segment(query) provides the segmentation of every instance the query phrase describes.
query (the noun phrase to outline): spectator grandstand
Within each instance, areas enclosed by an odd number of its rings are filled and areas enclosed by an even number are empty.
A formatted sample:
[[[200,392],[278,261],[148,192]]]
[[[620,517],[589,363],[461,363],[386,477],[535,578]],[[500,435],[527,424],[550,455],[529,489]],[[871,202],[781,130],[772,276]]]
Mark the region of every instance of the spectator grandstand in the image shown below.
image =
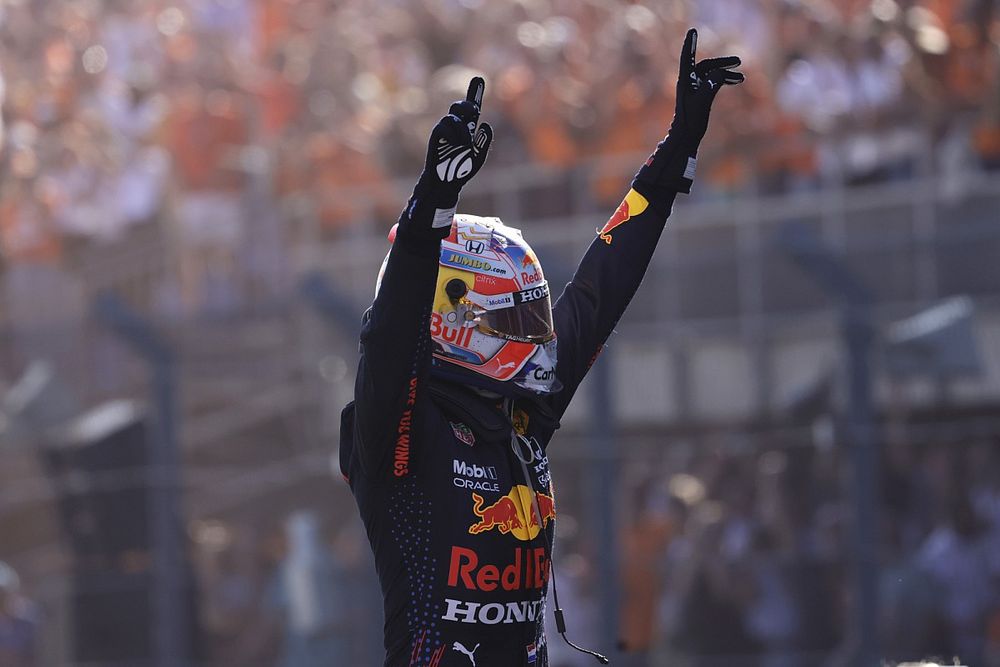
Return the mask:
[[[1000,206],[1000,10],[992,0],[728,0],[633,3],[615,0],[89,0],[64,2],[0,2],[0,66],[5,82],[0,188],[0,399],[0,559],[16,567],[39,647],[29,664],[73,664],[67,588],[74,556],[56,517],[60,491],[39,461],[49,430],[109,398],[147,396],[152,374],[95,315],[95,298],[111,293],[161,332],[175,351],[185,527],[199,584],[202,665],[309,665],[290,644],[303,624],[284,574],[298,559],[285,530],[304,509],[317,517],[309,540],[356,613],[331,612],[330,640],[358,664],[377,664],[380,617],[368,554],[346,489],[330,476],[338,410],[351,397],[356,329],[394,222],[422,163],[428,129],[475,72],[488,80],[484,115],[497,131],[490,161],[459,207],[524,228],[556,285],[621,198],[628,180],[670,123],[677,52],[687,26],[698,25],[703,49],[742,55],[748,82],[718,99],[690,201],[679,203],[641,293],[593,380],[568,416],[551,454],[561,496],[557,556],[572,636],[620,639],[624,664],[752,667],[849,664],[853,649],[852,478],[838,370],[842,357],[836,308],[772,242],[790,221],[813,228],[872,291],[876,330],[956,294],[973,299],[980,371],[976,376],[903,379],[875,373],[879,455],[879,640],[887,661],[960,657],[968,665],[1000,665]],[[601,566],[609,557],[594,524],[602,503],[610,507],[622,542],[614,627],[608,628]],[[53,368],[51,410],[25,420],[15,398],[43,359]],[[615,446],[592,448],[592,422],[607,392]],[[616,468],[618,495],[595,497],[595,468]],[[554,667],[590,664],[560,650],[552,641]]]

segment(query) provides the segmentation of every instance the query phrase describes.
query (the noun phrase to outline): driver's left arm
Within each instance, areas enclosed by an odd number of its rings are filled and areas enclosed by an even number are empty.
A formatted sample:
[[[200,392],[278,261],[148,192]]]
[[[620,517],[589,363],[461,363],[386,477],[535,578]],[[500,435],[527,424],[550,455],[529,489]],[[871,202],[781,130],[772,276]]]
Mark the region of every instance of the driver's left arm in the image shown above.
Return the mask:
[[[546,399],[557,416],[562,414],[640,285],[678,193],[689,193],[693,182],[698,145],[707,130],[710,107],[722,85],[741,83],[745,77],[732,69],[740,64],[740,59],[734,56],[694,61],[698,34],[693,29],[688,31],[681,54],[675,114],[667,135],[638,172],[622,203],[589,247],[574,275],[553,307],[553,320],[558,342],[556,375],[564,389]]]
[[[556,375],[564,388],[549,398],[550,405],[559,416],[564,412],[578,386],[602,349],[641,283],[670,212],[676,192],[664,192],[651,199],[633,187],[607,224],[590,245],[574,275],[553,307],[553,321],[558,340]]]

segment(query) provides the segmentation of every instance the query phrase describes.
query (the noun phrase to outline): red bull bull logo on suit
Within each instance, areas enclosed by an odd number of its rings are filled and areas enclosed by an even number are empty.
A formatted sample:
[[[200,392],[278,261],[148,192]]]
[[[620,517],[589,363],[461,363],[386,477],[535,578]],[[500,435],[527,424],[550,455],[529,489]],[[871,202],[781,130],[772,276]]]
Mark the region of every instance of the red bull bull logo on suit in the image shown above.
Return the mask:
[[[610,245],[612,241],[611,231],[628,221],[634,215],[638,215],[645,211],[648,206],[648,200],[633,189],[630,189],[621,203],[604,227],[599,233],[600,238]]]
[[[475,535],[495,529],[499,530],[502,534],[510,534],[522,541],[533,540],[538,534],[556,514],[555,506],[553,497],[539,492],[535,493],[541,518],[537,516],[534,510],[531,492],[527,486],[515,485],[509,493],[490,505],[486,505],[483,497],[473,492],[473,512],[480,519],[468,528],[469,534]]]

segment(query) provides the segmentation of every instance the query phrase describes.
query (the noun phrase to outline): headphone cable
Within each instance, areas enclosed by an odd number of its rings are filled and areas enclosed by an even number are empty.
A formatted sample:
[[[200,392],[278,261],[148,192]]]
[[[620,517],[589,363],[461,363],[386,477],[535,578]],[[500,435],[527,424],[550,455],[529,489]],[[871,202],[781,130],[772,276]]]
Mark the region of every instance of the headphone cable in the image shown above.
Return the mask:
[[[544,535],[544,528],[542,521],[536,493],[526,464],[534,461],[534,453],[529,442],[513,428],[513,401],[508,400],[512,431],[511,447],[522,468],[524,478],[530,492],[532,508],[538,518],[543,550],[549,562],[549,573],[552,584],[553,600],[555,605],[554,614],[557,630],[567,645],[580,652],[594,657],[601,664],[610,664],[609,658],[595,651],[576,645],[567,637],[564,613],[559,604],[554,563],[548,548],[547,540]],[[527,461],[522,457],[518,440],[522,440],[527,447],[530,455]]]

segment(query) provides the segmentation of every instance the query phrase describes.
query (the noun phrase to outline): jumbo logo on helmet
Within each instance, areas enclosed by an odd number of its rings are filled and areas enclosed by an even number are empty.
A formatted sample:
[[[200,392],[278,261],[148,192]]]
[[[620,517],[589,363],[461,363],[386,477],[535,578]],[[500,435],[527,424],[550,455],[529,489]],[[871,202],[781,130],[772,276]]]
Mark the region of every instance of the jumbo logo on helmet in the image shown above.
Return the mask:
[[[448,252],[448,254],[442,256],[441,263],[447,266],[478,272],[489,273],[503,277],[510,275],[509,269],[500,263],[458,252]]]

